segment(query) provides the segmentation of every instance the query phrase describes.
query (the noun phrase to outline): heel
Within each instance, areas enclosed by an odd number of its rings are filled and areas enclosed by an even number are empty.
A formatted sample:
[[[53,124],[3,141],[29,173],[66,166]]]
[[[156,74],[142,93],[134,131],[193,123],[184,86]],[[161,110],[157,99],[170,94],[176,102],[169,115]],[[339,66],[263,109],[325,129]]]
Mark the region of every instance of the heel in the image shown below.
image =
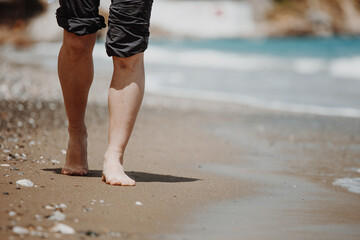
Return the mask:
[[[106,182],[106,179],[103,173],[102,175],[102,181]]]

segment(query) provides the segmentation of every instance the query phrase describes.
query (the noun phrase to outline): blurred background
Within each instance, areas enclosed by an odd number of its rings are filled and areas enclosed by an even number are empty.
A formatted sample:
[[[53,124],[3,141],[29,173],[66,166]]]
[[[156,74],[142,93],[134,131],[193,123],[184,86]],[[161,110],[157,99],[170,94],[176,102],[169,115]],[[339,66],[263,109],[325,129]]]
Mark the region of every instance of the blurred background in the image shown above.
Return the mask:
[[[146,54],[147,78],[147,91],[157,94],[240,103],[263,108],[330,115],[360,117],[360,1],[355,0],[171,0],[155,0],[151,20],[151,35],[149,47]],[[3,60],[26,64],[34,64],[55,72],[57,54],[61,45],[62,29],[57,26],[55,14],[59,2],[49,4],[44,0],[0,0],[0,54]],[[98,77],[110,78],[112,69],[111,59],[107,57],[104,46],[106,29],[99,32],[94,54],[96,73]],[[0,84],[0,94],[6,98],[13,96],[9,81],[2,77]],[[100,13],[107,19],[110,0],[101,0]],[[25,90],[17,90],[19,96],[25,96]],[[98,101],[106,101],[106,96],[99,96]]]

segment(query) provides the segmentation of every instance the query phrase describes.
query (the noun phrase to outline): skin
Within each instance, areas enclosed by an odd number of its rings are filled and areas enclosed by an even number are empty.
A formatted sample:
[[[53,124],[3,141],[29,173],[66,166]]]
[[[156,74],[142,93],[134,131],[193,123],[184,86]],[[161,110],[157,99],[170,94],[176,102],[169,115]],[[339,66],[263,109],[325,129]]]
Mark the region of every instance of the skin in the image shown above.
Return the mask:
[[[93,79],[94,72],[92,54],[93,49],[96,39],[96,34],[92,34],[80,36],[64,31],[64,37],[58,60],[58,72],[64,100],[66,112],[69,122],[68,128],[69,136],[69,140],[65,165],[62,170],[62,174],[69,175],[86,175],[88,172],[87,153],[87,134],[85,122],[85,113],[89,90]],[[104,155],[103,174],[102,179],[108,184],[126,186],[135,186],[135,181],[127,176],[124,171],[123,164],[124,153],[136,120],[137,115],[144,95],[144,85],[145,77],[144,70],[143,53],[139,53],[127,58],[113,57],[114,70],[108,96],[109,115],[108,146]]]

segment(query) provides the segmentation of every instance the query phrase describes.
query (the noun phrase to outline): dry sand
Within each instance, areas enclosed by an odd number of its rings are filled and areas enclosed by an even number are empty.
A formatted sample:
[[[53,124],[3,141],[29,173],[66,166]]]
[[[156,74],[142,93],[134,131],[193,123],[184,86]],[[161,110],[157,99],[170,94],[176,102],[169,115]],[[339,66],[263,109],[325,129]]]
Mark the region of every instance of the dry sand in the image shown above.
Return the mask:
[[[1,67],[21,75],[28,71],[24,80],[19,80],[14,90],[19,89],[20,95],[10,94],[0,100],[0,164],[9,164],[12,168],[1,165],[0,239],[41,238],[30,234],[18,235],[13,232],[15,226],[20,226],[51,239],[57,237],[68,239],[85,239],[95,234],[98,240],[119,237],[123,239],[360,239],[360,195],[332,185],[335,178],[356,177],[358,173],[346,171],[349,167],[360,167],[360,124],[358,119],[324,117],[276,112],[249,108],[237,105],[169,98],[151,95],[146,96],[126,153],[125,166],[128,172],[137,182],[136,187],[115,187],[104,184],[101,180],[101,170],[103,155],[107,141],[107,106],[90,101],[87,113],[87,120],[89,136],[89,156],[90,174],[86,177],[72,177],[59,174],[65,156],[62,152],[67,144],[66,119],[63,105],[56,92],[46,98],[43,85],[32,85],[46,79],[56,79],[56,73],[21,65],[14,65],[2,62]],[[73,227],[77,233],[68,236],[52,233],[50,229],[56,221],[47,219],[54,211],[45,207],[62,203],[67,206],[58,208],[66,215],[66,219],[57,221]],[[42,89],[38,93],[19,101],[25,80],[29,88]],[[15,182],[20,179],[30,179],[36,187],[19,187]],[[3,75],[0,85],[6,80]],[[55,81],[48,84],[56,87]],[[40,80],[35,76],[43,76]]]

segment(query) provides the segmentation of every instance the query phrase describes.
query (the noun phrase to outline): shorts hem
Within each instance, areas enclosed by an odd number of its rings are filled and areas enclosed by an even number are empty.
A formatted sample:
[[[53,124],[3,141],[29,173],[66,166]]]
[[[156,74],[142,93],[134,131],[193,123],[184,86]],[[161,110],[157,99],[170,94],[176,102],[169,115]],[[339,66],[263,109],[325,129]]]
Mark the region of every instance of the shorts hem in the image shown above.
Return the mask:
[[[62,17],[57,15],[57,19],[58,25],[68,32],[73,33],[79,36],[81,36],[94,33],[101,29],[106,27],[105,21],[103,16],[99,15],[98,17],[92,18],[73,18],[75,17],[70,18]]]

